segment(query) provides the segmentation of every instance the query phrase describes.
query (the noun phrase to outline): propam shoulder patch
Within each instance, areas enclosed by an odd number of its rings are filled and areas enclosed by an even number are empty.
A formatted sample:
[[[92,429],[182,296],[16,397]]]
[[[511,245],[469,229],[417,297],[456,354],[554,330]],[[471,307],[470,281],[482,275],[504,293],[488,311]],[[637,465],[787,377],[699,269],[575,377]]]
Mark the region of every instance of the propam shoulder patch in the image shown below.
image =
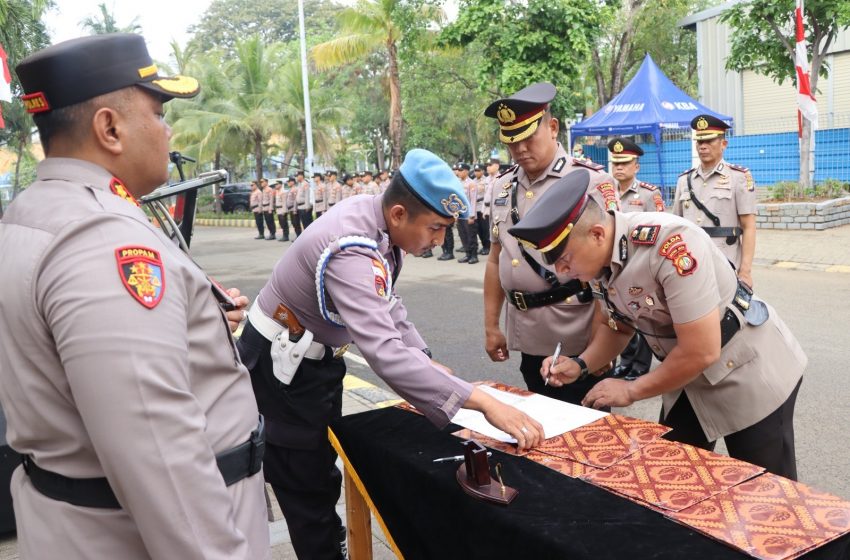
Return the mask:
[[[155,308],[161,302],[165,288],[165,276],[163,264],[158,251],[142,246],[125,246],[115,250],[116,257],[120,279],[127,290],[140,304],[149,309]]]

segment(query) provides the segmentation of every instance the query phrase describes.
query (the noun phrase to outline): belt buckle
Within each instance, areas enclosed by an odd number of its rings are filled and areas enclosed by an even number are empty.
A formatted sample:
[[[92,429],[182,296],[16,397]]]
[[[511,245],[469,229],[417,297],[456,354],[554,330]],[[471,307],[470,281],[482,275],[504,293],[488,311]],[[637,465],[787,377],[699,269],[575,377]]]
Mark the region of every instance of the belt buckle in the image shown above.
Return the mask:
[[[340,358],[346,353],[350,346],[350,343],[337,348],[333,355],[334,358]]]
[[[528,308],[524,298],[524,294],[518,290],[513,293],[513,298],[518,309],[522,311],[527,311]]]

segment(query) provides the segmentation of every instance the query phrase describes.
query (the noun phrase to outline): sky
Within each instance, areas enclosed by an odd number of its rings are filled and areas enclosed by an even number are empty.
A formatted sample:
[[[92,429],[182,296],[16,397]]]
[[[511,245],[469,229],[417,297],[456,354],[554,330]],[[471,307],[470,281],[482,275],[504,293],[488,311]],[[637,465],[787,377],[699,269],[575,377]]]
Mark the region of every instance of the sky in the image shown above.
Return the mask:
[[[188,26],[197,21],[212,1],[209,0],[54,0],[55,6],[45,15],[44,20],[54,43],[88,34],[80,25],[81,21],[88,17],[100,17],[99,4],[105,3],[109,11],[115,16],[118,26],[123,27],[129,25],[136,16],[153,59],[168,62],[171,54],[170,41],[175,40],[184,47],[190,37],[187,31]]]

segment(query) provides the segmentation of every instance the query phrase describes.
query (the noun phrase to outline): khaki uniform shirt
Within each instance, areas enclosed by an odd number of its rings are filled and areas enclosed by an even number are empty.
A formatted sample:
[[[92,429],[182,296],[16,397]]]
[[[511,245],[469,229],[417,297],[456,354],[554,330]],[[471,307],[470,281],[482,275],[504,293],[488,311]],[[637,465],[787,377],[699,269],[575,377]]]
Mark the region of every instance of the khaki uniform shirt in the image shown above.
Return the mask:
[[[465,191],[465,193],[469,201],[469,218],[475,218],[477,213],[484,204],[478,203],[478,185],[473,179],[469,178],[462,181]]]
[[[296,186],[296,202],[298,210],[311,210],[312,208],[310,197],[310,185],[305,181],[302,182]]]
[[[20,466],[11,482],[21,557],[35,559],[268,558],[269,538],[262,472],[227,487],[216,465],[215,455],[245,442],[257,425],[258,413],[248,372],[240,361],[224,315],[202,270],[155,227],[138,206],[110,192],[111,174],[99,166],[77,159],[49,158],[38,165],[37,180],[10,205],[0,225],[0,250],[4,263],[0,275],[4,296],[0,301],[0,396],[8,421],[8,444],[43,468],[71,478],[106,477],[124,509],[86,508],[51,499],[36,490]],[[121,256],[154,255],[153,260],[121,263]]]
[[[273,213],[274,211],[275,192],[273,188],[268,186],[262,190],[262,209],[263,213]]]
[[[724,256],[701,229],[678,217],[664,213],[615,213],[616,224],[610,278],[601,278],[601,289],[605,290],[610,304],[641,330],[657,357],[663,359],[677,344],[673,325],[691,322],[718,308],[721,318],[729,307],[734,311],[743,327],[722,349],[720,359],[684,388],[705,435],[711,440],[739,431],[756,423],[778,408],[793,391],[807,363],[807,358],[796,339],[773,308],[769,306],[770,319],[758,328],[748,325],[732,302],[737,286],[736,274]],[[678,390],[663,395],[664,408],[668,413],[682,391]]]
[[[548,169],[531,183],[524,171],[518,166],[496,178],[492,191],[491,206],[491,241],[502,244],[499,259],[499,276],[502,289],[540,292],[549,290],[552,286],[531,268],[520,253],[519,242],[507,231],[513,224],[510,216],[511,202],[511,183],[515,177],[518,182],[517,201],[519,217],[523,217],[544,192],[561,177],[580,169],[589,169],[591,176],[590,192],[600,194],[603,190],[615,209],[617,204],[613,178],[596,165],[579,162],[569,157],[560,145]],[[574,296],[561,303],[521,311],[506,301],[506,336],[509,350],[517,350],[527,354],[539,356],[551,355],[557,343],[561,341],[563,355],[576,355],[586,348],[590,336],[594,307],[592,302],[580,303]],[[525,249],[538,263],[554,273],[554,267],[545,265],[538,251]]]
[[[341,200],[347,199],[355,194],[355,189],[354,185],[343,184],[341,187]]]
[[[296,185],[291,187],[286,187],[287,191],[286,204],[286,208],[287,212],[293,213],[297,211],[297,189]]]
[[[626,213],[637,212],[650,212],[654,211],[661,212],[665,212],[665,205],[660,190],[656,186],[635,180],[629,188],[619,193],[621,211]]]
[[[341,187],[340,183],[336,181],[332,181],[329,185],[328,204],[329,207],[333,206],[341,200]]]
[[[495,181],[495,177],[484,176],[481,180],[484,186],[484,193],[482,214],[486,218],[490,216],[491,210],[490,206],[492,197],[492,187]]]
[[[379,190],[382,195],[386,191],[390,184],[390,180],[389,178],[380,182],[378,186],[379,186]]]
[[[275,207],[277,215],[284,215],[287,211],[287,202],[288,194],[284,187],[280,186],[276,191],[275,196]]]
[[[261,190],[258,188],[251,191],[249,200],[251,209],[253,213],[262,213],[262,202],[263,194]]]
[[[745,168],[733,165],[722,160],[713,170],[706,175],[699,166],[679,176],[677,183],[672,213],[685,218],[701,227],[714,227],[714,223],[695,205],[687,188],[687,176],[691,176],[694,194],[710,212],[720,219],[719,227],[740,227],[739,215],[756,214],[756,199],[755,186],[750,172]],[[725,237],[712,237],[714,243],[738,269],[742,256],[742,241],[740,236],[736,244],[728,245]]]
[[[326,211],[328,207],[327,196],[327,188],[325,184],[316,182],[315,186],[314,195],[314,210],[317,212],[322,212]]]

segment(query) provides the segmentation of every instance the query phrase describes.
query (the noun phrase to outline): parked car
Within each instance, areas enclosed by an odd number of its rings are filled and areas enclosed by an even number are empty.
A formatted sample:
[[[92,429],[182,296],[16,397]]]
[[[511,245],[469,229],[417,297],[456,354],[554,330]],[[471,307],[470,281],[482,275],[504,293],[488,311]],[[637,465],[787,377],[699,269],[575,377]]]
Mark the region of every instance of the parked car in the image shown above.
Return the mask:
[[[250,198],[251,188],[249,183],[237,183],[233,184],[228,184],[224,185],[220,188],[218,196],[221,202],[222,210],[227,213],[234,212],[242,212],[250,210]]]

